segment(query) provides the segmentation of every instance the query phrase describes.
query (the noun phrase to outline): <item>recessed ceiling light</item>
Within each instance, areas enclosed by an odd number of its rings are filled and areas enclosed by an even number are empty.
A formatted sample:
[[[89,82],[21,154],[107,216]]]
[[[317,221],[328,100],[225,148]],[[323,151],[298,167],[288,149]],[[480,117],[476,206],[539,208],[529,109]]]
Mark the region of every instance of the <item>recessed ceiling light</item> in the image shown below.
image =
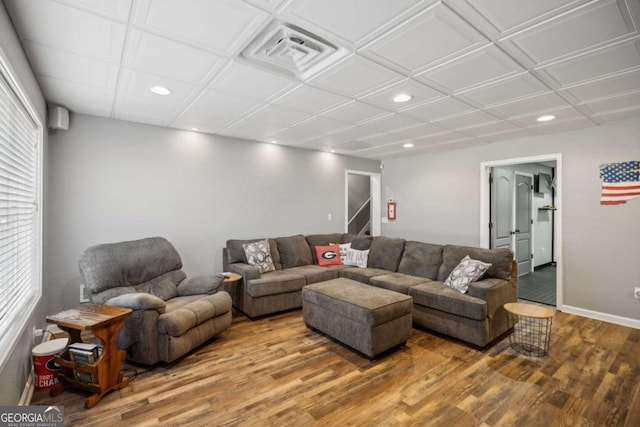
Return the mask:
[[[162,86],[153,86],[150,90],[154,93],[160,95],[167,95],[171,94],[171,90],[168,89]]]
[[[273,144],[278,144],[278,141],[276,140],[271,140],[270,142]]]
[[[335,153],[337,151],[335,149],[331,149],[330,151],[331,153]]]
[[[545,122],[550,121],[555,119],[557,117],[554,115],[541,115],[543,116],[539,116],[536,120],[539,122]]]
[[[413,97],[412,95],[404,93],[402,93],[395,96],[394,95],[393,101],[397,103],[403,103],[408,101],[412,99]]]
[[[412,143],[405,143],[404,145],[403,143],[403,148],[413,148],[414,146],[414,144]]]
[[[192,127],[191,130],[194,131],[198,131],[199,129],[195,127]]]

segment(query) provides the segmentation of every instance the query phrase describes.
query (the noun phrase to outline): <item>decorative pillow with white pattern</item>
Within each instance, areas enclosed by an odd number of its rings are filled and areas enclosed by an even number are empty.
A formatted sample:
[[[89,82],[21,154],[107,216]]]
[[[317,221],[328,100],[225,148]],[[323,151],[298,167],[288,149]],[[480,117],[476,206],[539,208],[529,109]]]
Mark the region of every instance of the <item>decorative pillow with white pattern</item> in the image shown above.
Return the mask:
[[[243,244],[243,247],[248,264],[259,267],[261,273],[263,273],[276,270],[272,258],[270,251],[270,248],[268,239],[263,240],[251,243]]]
[[[446,280],[444,284],[449,287],[458,291],[463,294],[467,292],[469,284],[478,280],[483,276],[492,265],[492,264],[473,259],[466,255],[452,271]]]
[[[345,260],[343,264],[350,265],[358,267],[363,268],[367,267],[367,265],[369,250],[357,250],[349,248],[346,255]]]

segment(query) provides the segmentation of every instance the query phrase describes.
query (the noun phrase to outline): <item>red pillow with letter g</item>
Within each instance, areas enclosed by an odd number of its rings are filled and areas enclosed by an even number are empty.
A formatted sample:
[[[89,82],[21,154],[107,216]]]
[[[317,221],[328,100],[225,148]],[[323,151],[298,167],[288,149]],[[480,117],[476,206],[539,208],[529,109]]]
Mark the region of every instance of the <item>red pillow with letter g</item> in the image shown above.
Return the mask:
[[[340,248],[338,244],[323,246],[316,246],[315,248],[317,260],[319,266],[338,265],[342,264],[340,258]]]

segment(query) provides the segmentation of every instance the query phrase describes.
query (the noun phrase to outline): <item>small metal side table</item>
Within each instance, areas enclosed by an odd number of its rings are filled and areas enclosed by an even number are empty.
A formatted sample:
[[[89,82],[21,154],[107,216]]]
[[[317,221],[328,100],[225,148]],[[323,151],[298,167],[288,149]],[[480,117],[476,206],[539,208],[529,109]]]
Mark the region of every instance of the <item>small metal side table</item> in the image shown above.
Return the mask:
[[[548,355],[553,315],[551,310],[536,305],[521,303],[508,303],[503,306],[508,313],[510,323],[514,325],[514,329],[509,338],[511,347],[515,350],[526,355],[540,357]]]

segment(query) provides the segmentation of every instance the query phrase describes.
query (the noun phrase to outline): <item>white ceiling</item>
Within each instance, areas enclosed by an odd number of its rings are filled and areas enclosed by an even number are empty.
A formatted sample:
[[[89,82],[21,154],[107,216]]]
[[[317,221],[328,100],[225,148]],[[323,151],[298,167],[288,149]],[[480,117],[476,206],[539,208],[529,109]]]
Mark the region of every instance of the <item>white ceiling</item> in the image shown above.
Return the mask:
[[[634,0],[248,0],[4,0],[47,100],[74,112],[254,140],[379,159],[421,151],[461,148],[529,135],[555,133],[640,116],[640,1]],[[337,63],[301,80],[245,62],[239,53],[275,19],[288,22],[318,36],[347,52]],[[173,91],[169,96],[154,95],[149,89],[159,84]],[[394,103],[391,98],[402,91],[414,97],[404,104]],[[542,113],[557,115],[554,121],[539,124],[535,119]],[[415,148],[401,147],[411,141]]]

